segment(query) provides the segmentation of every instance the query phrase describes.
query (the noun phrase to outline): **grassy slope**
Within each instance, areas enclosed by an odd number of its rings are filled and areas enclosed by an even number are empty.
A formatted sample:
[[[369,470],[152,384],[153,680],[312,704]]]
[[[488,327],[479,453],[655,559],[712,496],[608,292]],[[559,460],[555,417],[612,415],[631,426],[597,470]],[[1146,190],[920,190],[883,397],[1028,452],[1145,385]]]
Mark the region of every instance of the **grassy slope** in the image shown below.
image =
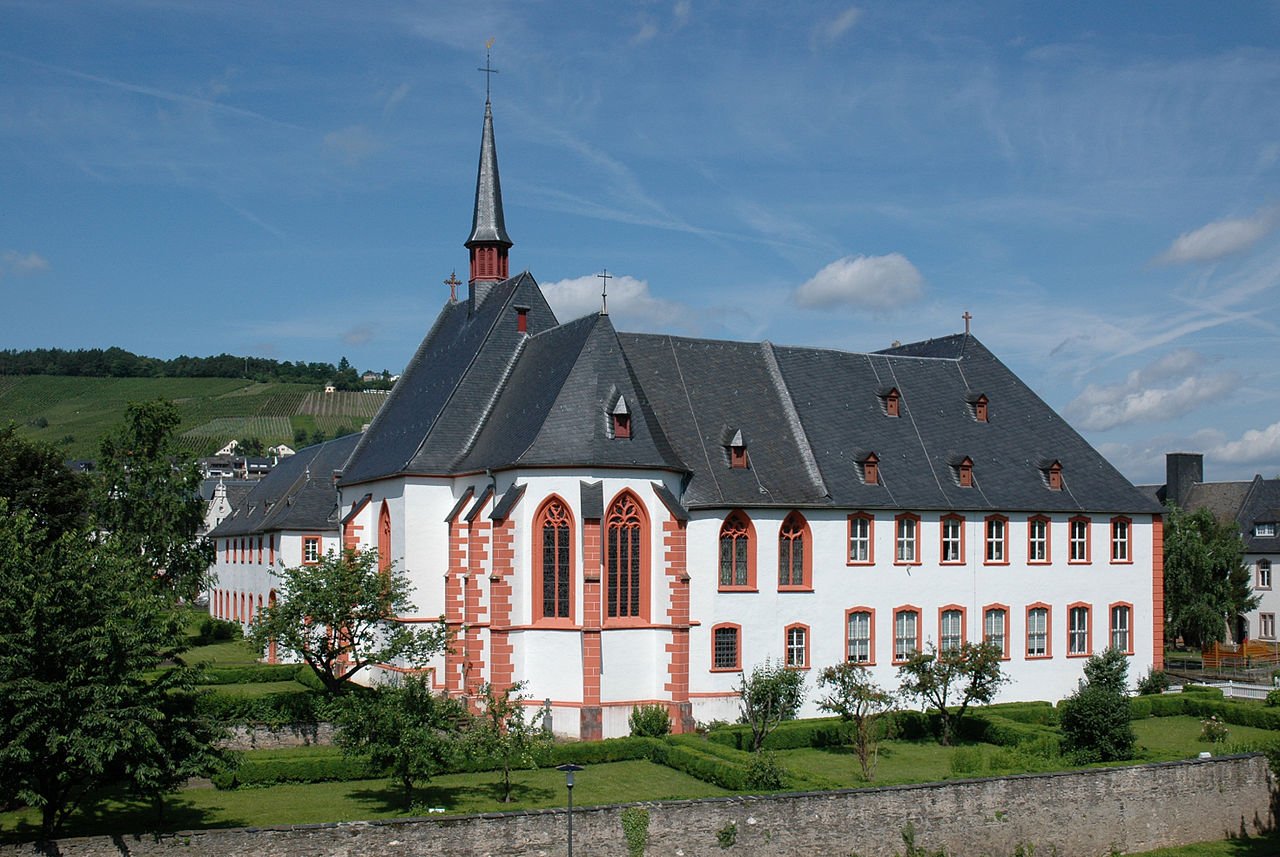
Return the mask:
[[[355,430],[370,420],[386,397],[382,394],[342,393],[326,395],[315,390],[314,385],[285,383],[260,384],[245,379],[91,378],[57,376],[0,376],[0,425],[13,420],[26,435],[60,445],[68,458],[95,458],[100,438],[121,421],[126,403],[162,397],[176,401],[182,419],[180,444],[193,455],[210,454],[231,438],[257,436],[267,445],[293,442],[294,428],[319,429],[332,436],[343,427]],[[42,417],[49,425],[40,428],[35,422]]]

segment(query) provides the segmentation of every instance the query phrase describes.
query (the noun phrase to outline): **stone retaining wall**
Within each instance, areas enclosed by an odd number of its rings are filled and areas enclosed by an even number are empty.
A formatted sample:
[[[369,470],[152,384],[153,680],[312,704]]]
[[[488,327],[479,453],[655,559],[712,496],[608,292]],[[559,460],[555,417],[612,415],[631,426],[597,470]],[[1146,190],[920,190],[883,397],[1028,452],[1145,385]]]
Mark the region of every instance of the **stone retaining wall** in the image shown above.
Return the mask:
[[[278,727],[258,726],[231,726],[229,739],[223,742],[223,746],[236,750],[256,750],[289,748],[301,746],[322,745],[331,745],[335,743],[336,728],[332,723],[315,723],[290,725]]]
[[[1250,755],[1128,767],[841,791],[638,804],[650,814],[645,854],[651,857],[836,857],[885,857],[904,850],[900,831],[911,823],[919,846],[957,857],[1009,857],[1020,844],[1033,844],[1036,856],[1095,857],[1115,851],[1125,853],[1261,832],[1274,826],[1274,783],[1264,756]],[[382,855],[448,855],[452,857],[548,857],[565,854],[567,820],[565,810],[541,810],[446,818],[186,832],[161,836],[65,839],[41,848],[31,845],[0,847],[0,857],[32,857],[54,853],[70,857],[263,855],[267,857],[378,857]],[[576,809],[573,816],[575,853],[597,857],[627,857],[621,818],[624,805]],[[590,767],[578,777],[591,777]]]

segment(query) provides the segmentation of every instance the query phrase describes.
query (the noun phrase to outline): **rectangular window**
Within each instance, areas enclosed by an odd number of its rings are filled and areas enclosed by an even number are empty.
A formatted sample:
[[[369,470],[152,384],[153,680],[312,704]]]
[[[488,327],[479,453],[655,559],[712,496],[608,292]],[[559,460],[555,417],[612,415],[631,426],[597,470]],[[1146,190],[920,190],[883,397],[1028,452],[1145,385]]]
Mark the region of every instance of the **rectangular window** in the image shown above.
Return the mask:
[[[1077,518],[1070,521],[1069,538],[1069,562],[1089,562],[1089,518]]]
[[[895,614],[894,621],[894,661],[904,661],[919,648],[919,617],[917,612],[913,610],[904,610]]]
[[[1027,611],[1027,657],[1045,657],[1048,653],[1048,609],[1036,607]]]
[[[1127,653],[1131,650],[1130,626],[1131,610],[1128,605],[1116,605],[1111,608],[1111,647]]]
[[[1041,563],[1048,561],[1049,523],[1045,518],[1033,518],[1028,521],[1028,562]]]
[[[904,516],[898,518],[896,522],[896,563],[916,563],[918,554],[917,548],[918,534],[918,519],[912,516]]]
[[[1004,518],[994,517],[986,519],[986,545],[985,562],[990,563],[1004,563],[1006,559],[1006,537],[1007,523]]]
[[[317,536],[308,536],[303,538],[303,564],[313,564],[318,562],[320,557],[320,545],[321,539]]]
[[[716,627],[713,632],[713,668],[731,670],[738,668],[738,647],[739,629],[734,626]]]
[[[950,651],[959,650],[963,642],[964,630],[963,612],[954,608],[941,612],[940,631],[940,651]]]
[[[871,614],[867,612],[853,612],[848,615],[848,640],[847,659],[852,662],[859,663],[871,663]]]
[[[263,560],[263,540],[260,535],[257,539],[257,560],[258,564],[261,564]]]
[[[1274,522],[1260,523],[1255,525],[1254,532],[1255,537],[1274,537],[1276,533],[1276,526]]]
[[[941,563],[963,563],[963,519],[956,517],[944,517],[941,521]]]
[[[1261,613],[1260,617],[1259,637],[1266,639],[1275,639],[1275,617],[1274,613]]]
[[[1089,608],[1084,606],[1074,606],[1069,608],[1068,643],[1068,655],[1089,655]]]
[[[1111,528],[1111,562],[1116,563],[1125,563],[1131,561],[1130,550],[1130,523],[1128,519],[1122,518],[1112,519]]]
[[[788,667],[803,668],[807,667],[807,629],[801,626],[796,626],[786,629],[786,663]]]
[[[849,563],[871,563],[871,521],[869,517],[863,516],[849,516]]]
[[[1260,589],[1272,589],[1272,565],[1269,559],[1259,559],[1256,564],[1256,587]]]
[[[1006,639],[1007,611],[1002,608],[990,608],[985,611],[984,622],[984,642],[992,644],[999,648],[1003,656],[1007,656]]]

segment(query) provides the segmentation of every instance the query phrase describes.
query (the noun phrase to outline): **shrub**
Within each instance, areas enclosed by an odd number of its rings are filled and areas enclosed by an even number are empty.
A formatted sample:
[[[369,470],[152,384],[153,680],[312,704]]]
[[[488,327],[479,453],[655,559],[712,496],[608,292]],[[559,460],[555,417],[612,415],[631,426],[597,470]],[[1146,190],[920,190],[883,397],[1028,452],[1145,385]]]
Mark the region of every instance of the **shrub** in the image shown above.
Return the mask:
[[[1219,699],[1223,699],[1224,695],[1222,688],[1213,687],[1205,685],[1188,684],[1184,686],[1181,693],[1201,695],[1207,697],[1213,697]]]
[[[293,759],[244,759],[236,769],[222,772],[212,777],[213,784],[220,789],[233,788],[241,786],[263,786],[287,783],[310,783],[348,781],[378,777],[380,772],[372,768],[366,760],[339,756],[329,757],[305,757]]]
[[[629,724],[631,735],[637,737],[648,737],[659,738],[671,733],[671,723],[670,716],[665,706],[658,704],[636,706],[629,715]]]
[[[981,771],[983,767],[983,754],[981,748],[975,747],[960,746],[955,748],[952,754],[950,766],[952,774],[968,775],[975,774]]]
[[[778,764],[774,754],[769,751],[758,751],[752,755],[746,766],[744,781],[745,787],[752,790],[765,791],[776,791],[784,788],[786,777],[788,772]]]
[[[214,666],[206,668],[201,675],[201,684],[210,685],[225,685],[296,680],[298,669],[297,664],[260,664],[249,666]]]
[[[1270,707],[1280,706],[1280,688],[1271,691],[1266,695],[1265,704]]]
[[[1060,722],[1066,748],[1082,763],[1131,759],[1136,739],[1130,720],[1132,712],[1130,701],[1124,691],[1126,662],[1116,649],[1109,649],[1104,653],[1090,657],[1083,668],[1088,680],[1077,692],[1060,703]]]
[[[1140,695],[1149,695],[1160,694],[1169,689],[1170,680],[1167,674],[1162,670],[1152,669],[1137,682],[1137,690]]]
[[[202,646],[217,642],[223,642],[239,639],[243,636],[241,626],[237,622],[221,620],[211,617],[204,617],[199,624],[195,645]]]
[[[1208,718],[1201,721],[1202,727],[1198,740],[1202,742],[1213,743],[1222,743],[1226,741],[1229,735],[1229,730],[1226,724],[1215,715],[1212,715]]]

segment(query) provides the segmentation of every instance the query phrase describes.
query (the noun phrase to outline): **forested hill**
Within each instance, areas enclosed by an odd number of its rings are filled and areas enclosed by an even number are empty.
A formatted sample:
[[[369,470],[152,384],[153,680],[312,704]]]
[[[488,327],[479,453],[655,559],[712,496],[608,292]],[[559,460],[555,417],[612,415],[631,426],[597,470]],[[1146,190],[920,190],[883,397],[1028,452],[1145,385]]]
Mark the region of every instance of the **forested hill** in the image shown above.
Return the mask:
[[[110,378],[224,378],[247,379],[260,382],[277,381],[312,384],[334,384],[338,390],[357,390],[385,385],[364,383],[345,357],[338,363],[277,361],[272,359],[224,354],[207,357],[181,356],[168,360],[138,355],[118,347],[104,349],[64,349],[0,350],[0,375],[47,375]]]

